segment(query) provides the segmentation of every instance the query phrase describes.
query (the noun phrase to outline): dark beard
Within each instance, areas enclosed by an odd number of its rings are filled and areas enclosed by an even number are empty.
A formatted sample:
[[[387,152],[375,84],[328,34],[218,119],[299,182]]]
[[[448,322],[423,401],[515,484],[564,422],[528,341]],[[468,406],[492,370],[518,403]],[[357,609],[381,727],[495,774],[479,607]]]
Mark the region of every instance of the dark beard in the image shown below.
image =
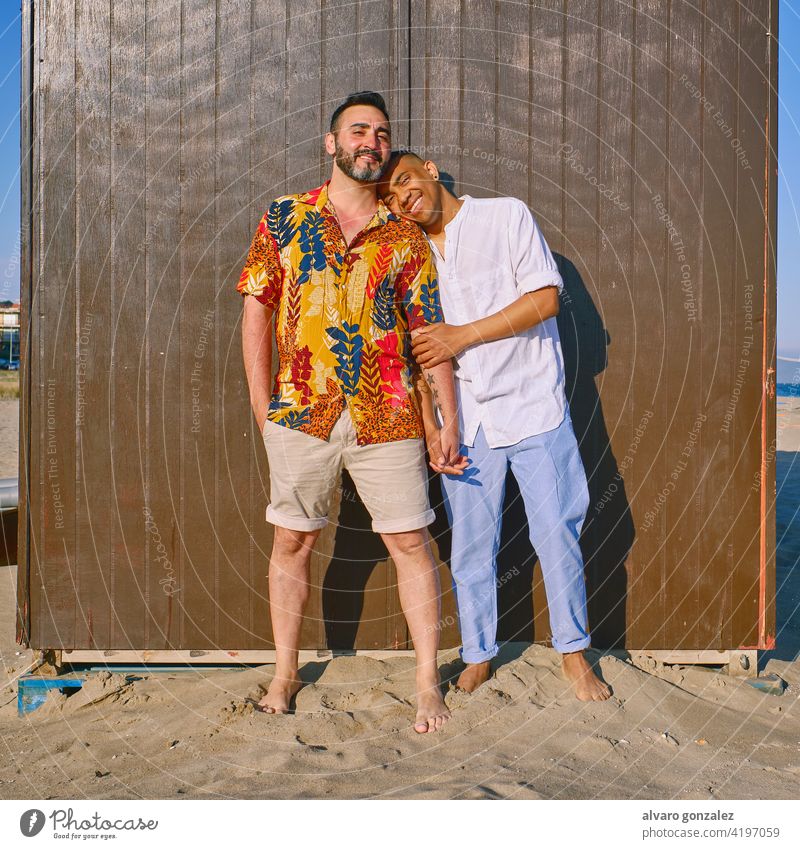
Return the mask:
[[[356,164],[356,158],[357,154],[352,155],[344,151],[340,146],[337,139],[335,143],[335,161],[340,170],[349,177],[359,182],[370,183],[374,183],[379,181],[386,169],[388,161],[380,164],[375,168],[365,165],[361,166]]]

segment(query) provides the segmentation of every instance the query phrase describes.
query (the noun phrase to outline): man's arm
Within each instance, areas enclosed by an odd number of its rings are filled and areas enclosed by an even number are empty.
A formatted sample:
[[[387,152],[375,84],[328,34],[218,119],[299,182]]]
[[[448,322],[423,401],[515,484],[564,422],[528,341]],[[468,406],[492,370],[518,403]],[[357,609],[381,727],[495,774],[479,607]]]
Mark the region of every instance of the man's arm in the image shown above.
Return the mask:
[[[461,475],[469,462],[465,457],[459,456],[454,464],[446,464],[441,445],[441,432],[434,408],[433,394],[428,383],[419,371],[413,385],[422,416],[426,444],[431,468],[438,473]]]
[[[444,363],[470,346],[517,335],[546,320],[557,315],[559,310],[558,288],[552,285],[523,295],[507,307],[487,317],[465,325],[456,326],[442,323],[421,328],[412,340],[413,353],[420,366],[429,369]]]
[[[273,315],[280,302],[282,283],[282,270],[278,246],[269,230],[269,212],[260,221],[252,240],[246,262],[236,287],[244,299],[242,326],[242,345],[244,364],[249,387],[251,404],[260,431],[263,431],[271,395],[272,349],[271,327]]]
[[[251,296],[246,296],[243,310],[242,327],[242,346],[244,365],[248,382],[251,406],[257,422],[259,432],[263,431],[271,394],[272,368],[272,334],[271,329],[274,310],[266,306]]]
[[[517,335],[558,314],[559,308],[558,296],[564,285],[556,263],[544,237],[528,207],[521,201],[509,198],[509,205],[505,207],[506,216],[503,220],[503,229],[507,242],[509,270],[513,275],[519,298],[508,306],[486,317],[466,325],[429,327],[413,346],[414,354],[420,364],[429,368],[460,353],[467,347]]]
[[[460,438],[455,388],[451,362],[448,361],[431,369],[422,368],[418,386],[414,387],[420,405],[431,467],[439,473],[460,474],[469,463],[460,453]],[[437,422],[434,408],[438,410],[442,426]],[[411,332],[413,339],[420,330]]]

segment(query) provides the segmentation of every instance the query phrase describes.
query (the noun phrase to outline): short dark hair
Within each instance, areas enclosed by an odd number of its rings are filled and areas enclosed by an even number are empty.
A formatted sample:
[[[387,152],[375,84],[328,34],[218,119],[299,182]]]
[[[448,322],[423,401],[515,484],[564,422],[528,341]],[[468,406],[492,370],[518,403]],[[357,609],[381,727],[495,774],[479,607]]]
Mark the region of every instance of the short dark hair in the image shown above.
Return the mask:
[[[368,105],[376,108],[383,113],[387,121],[389,121],[389,117],[384,98],[379,93],[372,91],[363,91],[349,94],[346,99],[335,109],[331,117],[330,124],[330,132],[336,132],[338,120],[344,110],[352,106],[361,105]]]
[[[424,164],[425,160],[416,153],[414,150],[399,148],[392,151],[390,158],[387,164],[387,168],[394,165],[404,157],[409,156],[418,161],[419,163]]]

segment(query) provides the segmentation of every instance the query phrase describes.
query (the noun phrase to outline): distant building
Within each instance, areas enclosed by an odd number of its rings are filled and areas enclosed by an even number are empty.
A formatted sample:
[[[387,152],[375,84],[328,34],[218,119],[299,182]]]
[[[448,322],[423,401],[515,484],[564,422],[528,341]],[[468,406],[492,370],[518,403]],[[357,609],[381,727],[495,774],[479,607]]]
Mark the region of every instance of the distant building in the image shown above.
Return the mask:
[[[0,301],[0,369],[18,368],[20,352],[20,302]]]

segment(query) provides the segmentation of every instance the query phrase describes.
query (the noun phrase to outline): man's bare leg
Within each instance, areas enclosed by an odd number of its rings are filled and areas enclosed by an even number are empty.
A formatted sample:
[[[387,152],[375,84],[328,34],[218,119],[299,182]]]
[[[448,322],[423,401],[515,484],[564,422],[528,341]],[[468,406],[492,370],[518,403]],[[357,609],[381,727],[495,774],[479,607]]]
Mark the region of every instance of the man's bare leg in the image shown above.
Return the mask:
[[[488,680],[491,676],[491,661],[476,663],[468,663],[459,677],[456,686],[460,689],[466,692],[471,693]]]
[[[291,699],[302,686],[298,673],[299,643],[304,611],[309,595],[309,568],[311,552],[320,531],[300,532],[276,526],[269,568],[270,613],[276,650],[276,671],[267,691],[259,703],[269,713],[287,713]]]
[[[428,530],[424,528],[416,531],[381,535],[396,566],[400,601],[408,625],[416,655],[416,682],[417,714],[414,729],[419,733],[438,731],[451,716],[442,698],[437,661],[437,653],[439,644],[440,594],[438,572],[429,547]]]
[[[586,659],[583,651],[562,654],[562,669],[565,676],[573,685],[574,691],[577,698],[582,701],[600,701],[608,699],[611,695],[611,689],[599,679]]]

